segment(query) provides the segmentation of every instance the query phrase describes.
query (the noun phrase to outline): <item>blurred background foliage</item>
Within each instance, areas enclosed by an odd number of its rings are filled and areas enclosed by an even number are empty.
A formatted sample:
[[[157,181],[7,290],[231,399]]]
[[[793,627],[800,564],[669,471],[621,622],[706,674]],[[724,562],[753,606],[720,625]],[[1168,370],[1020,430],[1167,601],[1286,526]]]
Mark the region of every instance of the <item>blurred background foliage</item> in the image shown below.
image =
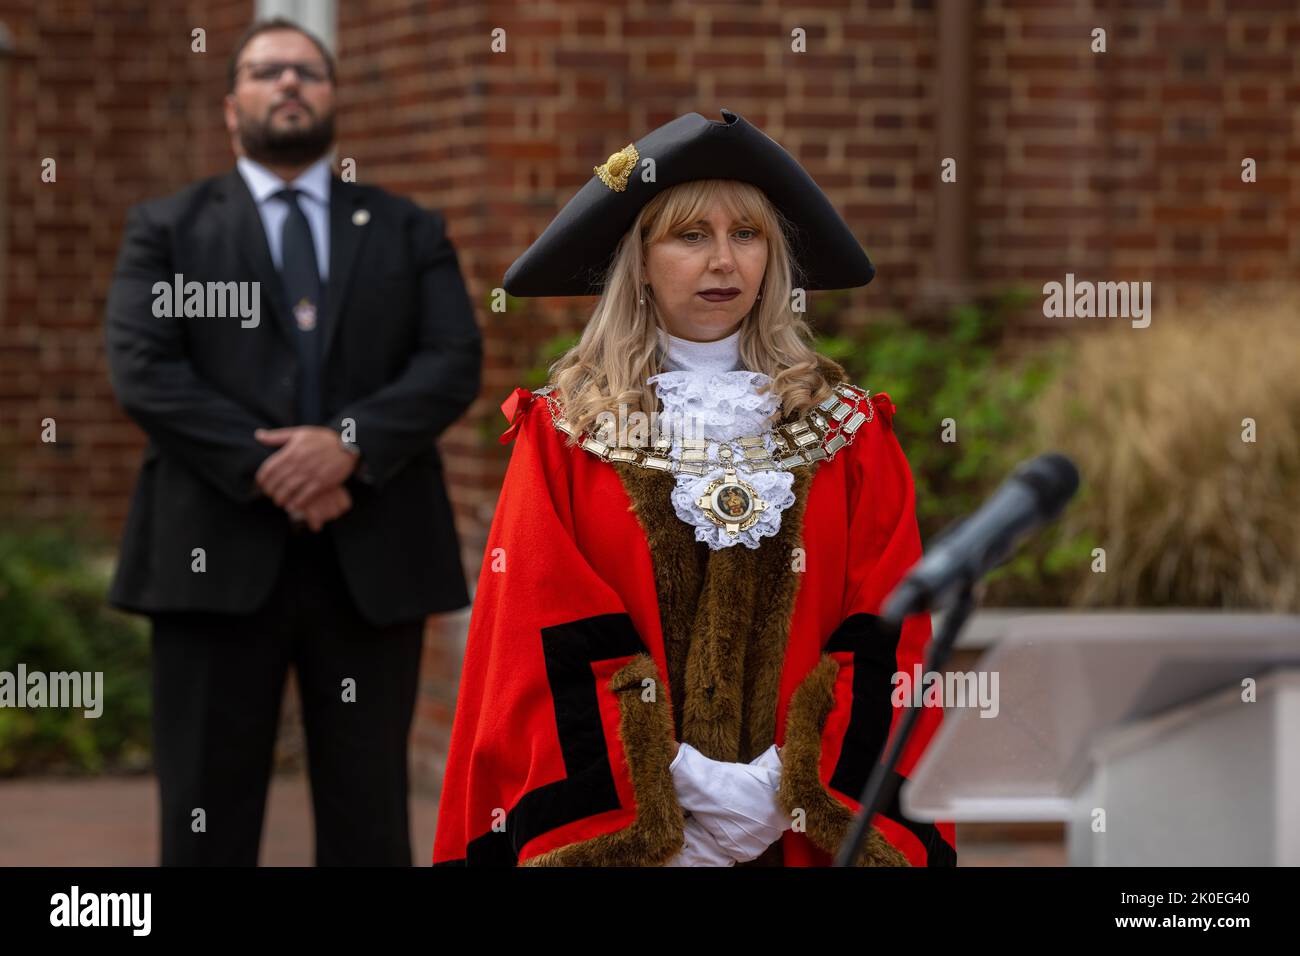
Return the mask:
[[[88,537],[75,523],[54,526],[11,517],[0,526],[0,669],[16,676],[19,662],[30,672],[103,672],[102,713],[97,719],[84,717],[84,708],[32,708],[0,707],[0,777],[35,772],[72,772],[131,771],[147,769],[150,746],[150,678],[147,627],[142,620],[112,610],[105,604],[113,552],[106,542]]]
[[[1084,494],[1065,514],[1055,536],[1063,541],[1086,534],[1106,548],[1107,573],[1077,573],[1068,600],[1082,606],[1182,606],[1300,612],[1300,365],[1294,346],[1300,291],[1263,289],[1224,292],[1174,315],[1157,307],[1149,328],[1133,330],[1127,320],[1101,320],[1097,331],[1071,338],[1068,358],[1033,407],[1034,446],[1059,448],[1080,464]]]
[[[984,301],[960,305],[924,323],[911,322],[890,313],[849,334],[819,337],[817,350],[843,364],[851,381],[875,393],[884,391],[897,406],[893,427],[913,473],[922,538],[927,547],[952,523],[976,510],[1017,464],[1038,452],[1031,433],[1034,404],[1066,360],[1068,345],[1060,339],[1035,347],[1011,333],[1013,317],[1035,298],[1033,291],[1015,288]],[[1069,580],[1094,546],[1087,532],[1022,551],[987,579],[983,603],[1010,606],[1053,605],[1066,601]]]

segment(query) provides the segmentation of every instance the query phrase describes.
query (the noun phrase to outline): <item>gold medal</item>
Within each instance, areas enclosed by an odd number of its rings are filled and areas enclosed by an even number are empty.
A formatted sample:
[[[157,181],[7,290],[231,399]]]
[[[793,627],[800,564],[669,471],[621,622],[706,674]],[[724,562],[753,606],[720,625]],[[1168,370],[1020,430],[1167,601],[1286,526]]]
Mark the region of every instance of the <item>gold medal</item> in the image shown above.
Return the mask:
[[[738,478],[734,468],[728,466],[723,475],[711,482],[705,494],[696,499],[696,504],[713,523],[722,527],[733,537],[757,523],[759,513],[767,508],[767,504],[752,485]]]

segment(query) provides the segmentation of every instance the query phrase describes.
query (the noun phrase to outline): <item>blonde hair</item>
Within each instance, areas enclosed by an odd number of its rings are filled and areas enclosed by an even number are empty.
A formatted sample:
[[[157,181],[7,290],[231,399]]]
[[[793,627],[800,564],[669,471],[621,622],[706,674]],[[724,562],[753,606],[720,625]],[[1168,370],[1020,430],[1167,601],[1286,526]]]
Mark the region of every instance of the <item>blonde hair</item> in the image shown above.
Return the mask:
[[[658,398],[646,379],[660,372],[657,328],[665,326],[652,295],[639,302],[646,280],[645,251],[668,233],[703,216],[717,198],[734,218],[767,236],[768,252],[760,298],[741,323],[740,356],[745,369],[764,373],[772,379],[770,390],[780,396],[782,421],[791,421],[822,401],[845,376],[842,366],[812,350],[812,331],[803,317],[791,309],[792,290],[803,283],[787,237],[788,222],[756,186],[735,180],[693,180],[667,189],[647,203],[619,242],[606,275],[603,290],[577,344],[551,365],[550,376],[565,416],[578,433],[591,433],[599,416],[606,412],[617,417],[619,408],[649,414],[658,410]]]

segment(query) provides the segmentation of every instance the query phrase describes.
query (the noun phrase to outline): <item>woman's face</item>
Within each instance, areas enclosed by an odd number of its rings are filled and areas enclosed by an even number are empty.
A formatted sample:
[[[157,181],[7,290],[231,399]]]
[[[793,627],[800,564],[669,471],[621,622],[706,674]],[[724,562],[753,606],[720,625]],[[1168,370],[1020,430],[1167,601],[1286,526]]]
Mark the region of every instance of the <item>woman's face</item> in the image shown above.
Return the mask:
[[[647,248],[646,269],[651,292],[670,335],[694,341],[714,341],[733,334],[754,305],[763,280],[768,252],[768,237],[732,218],[719,200],[701,218],[671,231]]]

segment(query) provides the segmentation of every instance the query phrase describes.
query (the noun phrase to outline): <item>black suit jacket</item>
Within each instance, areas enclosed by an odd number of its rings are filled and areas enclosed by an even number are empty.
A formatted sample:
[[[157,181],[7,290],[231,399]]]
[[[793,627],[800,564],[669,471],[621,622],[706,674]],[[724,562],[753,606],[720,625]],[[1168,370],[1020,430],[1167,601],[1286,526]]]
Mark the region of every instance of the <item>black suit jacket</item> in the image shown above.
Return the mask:
[[[107,304],[107,348],[112,385],[122,406],[150,437],[133,499],[109,602],[120,608],[148,613],[175,609],[251,613],[267,598],[277,576],[290,526],[287,514],[257,490],[254,473],[274,449],[254,440],[254,429],[295,425],[298,365],[293,327],[256,205],[238,171],[131,208]],[[353,597],[364,616],[377,626],[467,606],[469,600],[436,438],[463,413],[479,392],[483,344],[443,217],[380,189],[334,180],[330,189],[330,272],[320,321],[324,423],[337,429],[352,418],[364,468],[348,480],[353,508],[320,532],[331,536]],[[257,327],[242,328],[239,317],[155,317],[155,282],[173,283],[177,272],[188,282],[260,282],[261,317]],[[196,548],[204,549],[205,570],[196,570]]]

